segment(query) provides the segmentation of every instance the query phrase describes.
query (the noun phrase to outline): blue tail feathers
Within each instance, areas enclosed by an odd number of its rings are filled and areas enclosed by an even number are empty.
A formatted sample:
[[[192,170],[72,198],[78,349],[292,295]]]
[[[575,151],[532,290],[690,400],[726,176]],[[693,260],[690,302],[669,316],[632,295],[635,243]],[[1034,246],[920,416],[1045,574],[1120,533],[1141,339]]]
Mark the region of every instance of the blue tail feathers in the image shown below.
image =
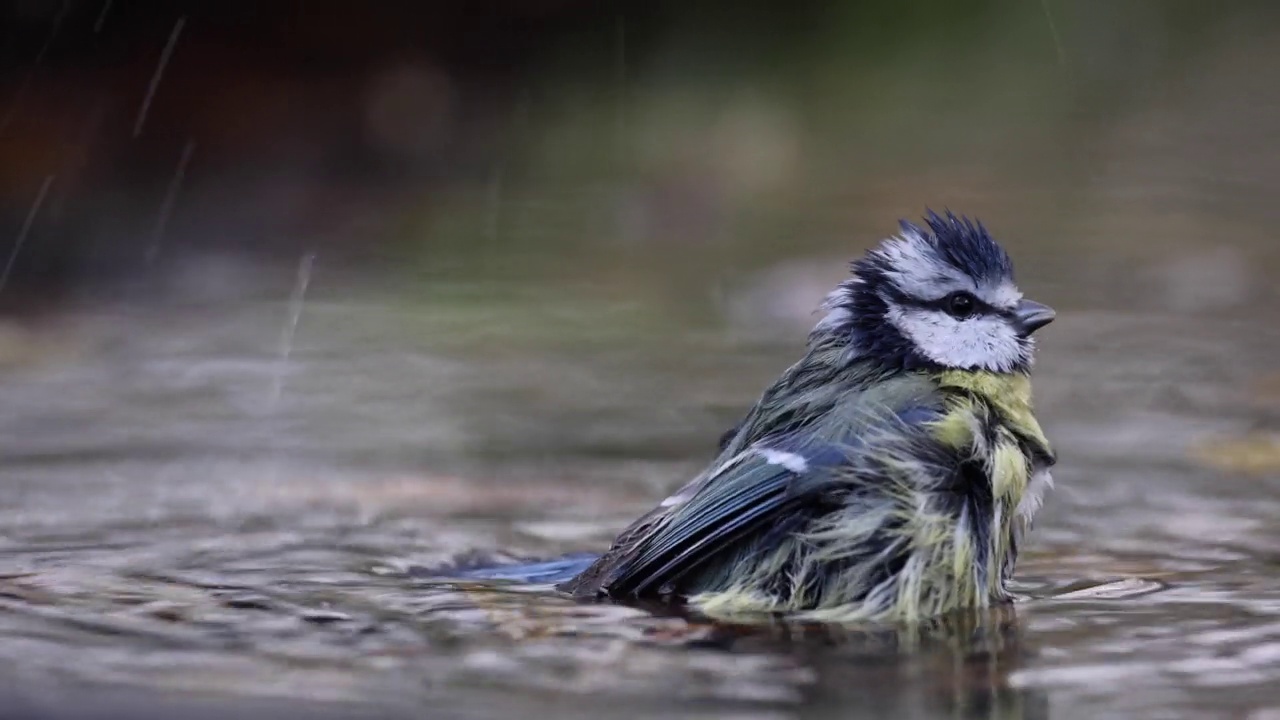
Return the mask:
[[[527,583],[557,583],[567,581],[588,568],[599,556],[595,554],[577,553],[546,561],[482,567],[458,568],[448,573],[450,577],[477,580],[492,580],[513,581]]]

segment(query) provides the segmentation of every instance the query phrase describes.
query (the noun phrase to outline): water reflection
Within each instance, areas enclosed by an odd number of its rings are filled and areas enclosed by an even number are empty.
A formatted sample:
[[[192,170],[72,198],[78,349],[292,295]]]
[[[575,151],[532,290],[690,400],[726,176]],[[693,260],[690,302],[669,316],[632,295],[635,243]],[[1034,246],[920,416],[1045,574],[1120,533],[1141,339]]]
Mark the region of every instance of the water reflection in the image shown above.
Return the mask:
[[[824,625],[796,626],[781,624],[763,628],[757,625],[718,627],[695,644],[737,653],[776,653],[791,657],[813,672],[813,682],[804,692],[806,706],[816,712],[849,717],[923,717],[1048,719],[1048,694],[1038,689],[1010,688],[1009,673],[1022,666],[1027,649],[1018,626],[1016,608],[1009,606],[987,612],[962,613],[913,628],[856,628]]]
[[[668,606],[625,607],[606,603],[574,602],[548,595],[545,587],[512,588],[473,586],[435,587],[438,596],[429,613],[518,640],[502,657],[480,661],[492,679],[505,666],[511,675],[502,680],[519,686],[629,696],[628,687],[663,688],[659,697],[684,703],[714,700],[744,708],[754,706],[802,709],[805,717],[868,717],[1048,718],[1048,696],[1042,688],[1012,688],[1008,679],[1033,655],[1019,627],[1016,606],[961,613],[913,627],[800,624],[764,618],[737,624],[712,621],[674,611]],[[547,674],[547,650],[552,652],[560,671]]]
[[[795,708],[805,717],[1049,717],[1051,693],[1065,698],[1052,704],[1069,717],[1090,717],[1089,707],[1145,707],[1144,695],[1161,686],[1161,677],[1184,678],[1201,688],[1219,684],[1237,689],[1236,696],[1214,702],[1238,707],[1265,700],[1266,662],[1274,655],[1280,592],[1273,582],[1259,581],[1246,590],[1231,580],[1233,569],[1209,573],[1170,575],[1159,581],[1133,575],[1110,582],[1033,579],[1018,584],[1031,592],[1016,605],[950,616],[913,628],[797,624],[761,618],[735,625],[683,615],[664,605],[623,606],[575,602],[549,593],[549,586],[439,585],[434,591],[452,598],[435,609],[468,624],[479,624],[517,641],[511,653],[521,686],[531,678],[520,658],[539,666],[550,647],[564,667],[590,667],[596,674],[588,692],[596,696],[624,692],[632,680],[680,699],[762,703]],[[537,686],[564,691],[563,676],[546,678]],[[1051,561],[1042,555],[1033,559],[1032,568],[1044,568]],[[530,641],[543,648],[527,655]],[[1179,620],[1163,626],[1170,613]]]

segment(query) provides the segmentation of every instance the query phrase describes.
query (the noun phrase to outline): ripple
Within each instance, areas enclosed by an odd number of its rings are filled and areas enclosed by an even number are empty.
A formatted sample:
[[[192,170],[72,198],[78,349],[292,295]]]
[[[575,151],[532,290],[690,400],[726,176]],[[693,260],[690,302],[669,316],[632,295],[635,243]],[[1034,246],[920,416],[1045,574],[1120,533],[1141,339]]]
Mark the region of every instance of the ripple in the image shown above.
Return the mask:
[[[555,563],[530,576],[528,563],[602,551],[616,530],[701,466],[721,429],[786,357],[770,346],[664,328],[647,355],[615,327],[606,340],[587,332],[591,311],[573,315],[589,350],[550,347],[525,327],[525,347],[501,349],[481,337],[432,340],[466,323],[368,304],[329,303],[308,311],[312,335],[300,334],[290,395],[268,413],[260,401],[279,327],[255,305],[204,310],[220,321],[188,322],[161,314],[130,314],[110,352],[79,354],[59,369],[25,369],[27,382],[0,385],[1,429],[25,453],[6,457],[7,502],[0,512],[0,660],[39,678],[244,699],[317,697],[394,713],[442,705],[481,707],[480,715],[792,717],[1021,717],[1114,715],[1196,717],[1188,697],[1241,717],[1271,709],[1280,673],[1280,582],[1276,580],[1277,504],[1264,479],[1198,463],[1191,449],[1202,437],[1228,437],[1268,411],[1224,402],[1241,377],[1203,372],[1199,341],[1257,343],[1216,325],[1167,359],[1157,351],[1173,321],[1118,314],[1068,323],[1044,368],[1043,415],[1063,457],[1059,483],[1019,565],[1018,604],[992,616],[951,618],[915,628],[713,624],[658,609],[575,602],[550,589]],[[1077,391],[1097,367],[1097,346],[1115,342],[1125,355],[1095,383],[1105,399]],[[1198,389],[1175,403],[1162,394],[1165,373]],[[465,575],[485,564],[504,571]]]

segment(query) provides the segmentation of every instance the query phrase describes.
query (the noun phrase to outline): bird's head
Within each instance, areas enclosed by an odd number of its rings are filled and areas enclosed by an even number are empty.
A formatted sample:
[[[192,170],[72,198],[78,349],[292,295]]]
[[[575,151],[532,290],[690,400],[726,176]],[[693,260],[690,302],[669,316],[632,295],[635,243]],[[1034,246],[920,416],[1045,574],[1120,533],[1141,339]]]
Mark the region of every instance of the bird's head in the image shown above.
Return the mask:
[[[824,303],[825,316],[813,331],[812,340],[843,344],[857,357],[875,359],[891,367],[978,370],[1006,373],[1026,372],[1033,362],[1034,348],[1033,332],[1055,319],[1052,308],[1023,298],[1014,282],[1012,261],[981,224],[946,212],[944,216],[928,211],[923,228],[902,220],[900,234],[890,238],[852,264],[853,277],[841,284]]]

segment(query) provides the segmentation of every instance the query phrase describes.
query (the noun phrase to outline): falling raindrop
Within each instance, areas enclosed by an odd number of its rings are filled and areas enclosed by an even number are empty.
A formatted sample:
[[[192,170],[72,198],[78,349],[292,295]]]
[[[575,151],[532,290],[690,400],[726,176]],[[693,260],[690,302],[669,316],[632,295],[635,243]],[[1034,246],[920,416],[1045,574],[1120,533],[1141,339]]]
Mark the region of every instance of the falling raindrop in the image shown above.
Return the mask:
[[[152,78],[147,92],[139,111],[134,128],[133,137],[136,138],[140,136],[148,111],[163,75],[165,69],[171,57],[180,34],[186,22],[186,16],[182,16],[176,23],[163,50],[155,72]]]
[[[69,0],[64,0],[58,13],[54,19],[49,33],[37,54],[32,66],[23,79],[3,117],[0,121],[0,133],[6,128],[20,107],[30,87],[33,77],[42,64],[48,52],[59,32],[68,12],[70,5]]]
[[[0,275],[0,292],[4,289],[7,284],[11,271],[30,231],[36,217],[56,177],[55,175],[49,175],[45,179],[35,200],[29,210],[5,265],[3,271]]]
[[[306,294],[310,281],[315,255],[313,251],[304,254],[300,259],[288,305],[288,314],[279,338],[275,366],[272,371],[272,382],[264,409],[270,424],[275,425],[279,422],[278,411],[293,348],[295,335],[304,306]],[[277,426],[270,429],[268,442],[274,456],[266,471],[265,482],[274,485],[280,481],[282,468],[279,453],[282,428]]]
[[[189,139],[185,146],[174,175],[170,182],[154,228],[151,241],[145,253],[145,259],[148,264],[152,263],[157,255],[170,217],[172,213],[180,187],[185,177],[187,167],[195,148],[195,142]]]
[[[1049,30],[1053,40],[1059,64],[1066,65],[1066,58],[1065,53],[1049,4],[1049,0],[1041,0],[1042,8],[1048,24]]]
[[[297,271],[293,290],[290,297],[288,317],[280,335],[277,353],[276,366],[272,379],[272,387],[267,399],[268,408],[273,411],[277,406],[283,391],[284,379],[293,347],[295,333],[305,304],[305,297],[310,280],[315,253],[310,251],[301,257]]]
[[[105,20],[112,5],[112,0],[105,0],[102,8],[96,20],[93,31],[95,34],[100,32],[104,26]]]

